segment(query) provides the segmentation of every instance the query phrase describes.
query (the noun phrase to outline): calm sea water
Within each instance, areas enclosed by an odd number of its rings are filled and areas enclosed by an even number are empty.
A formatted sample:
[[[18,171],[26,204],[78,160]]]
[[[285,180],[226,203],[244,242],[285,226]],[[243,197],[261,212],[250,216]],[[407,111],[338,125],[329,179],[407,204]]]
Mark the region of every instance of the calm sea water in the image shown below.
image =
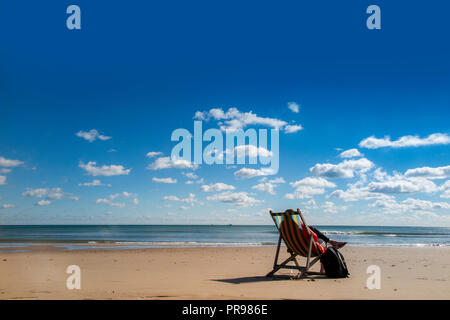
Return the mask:
[[[14,248],[21,249],[26,246],[49,244],[70,249],[83,249],[104,247],[109,244],[120,245],[120,248],[132,248],[174,246],[202,247],[263,246],[274,246],[278,239],[278,233],[274,226],[231,226],[203,225],[199,226],[189,225],[123,225],[117,226],[95,225],[86,225],[80,226],[66,225],[64,226],[0,226],[0,250],[7,248]],[[340,241],[345,241],[354,246],[450,246],[450,228],[424,227],[388,227],[366,226],[315,226],[330,238]]]

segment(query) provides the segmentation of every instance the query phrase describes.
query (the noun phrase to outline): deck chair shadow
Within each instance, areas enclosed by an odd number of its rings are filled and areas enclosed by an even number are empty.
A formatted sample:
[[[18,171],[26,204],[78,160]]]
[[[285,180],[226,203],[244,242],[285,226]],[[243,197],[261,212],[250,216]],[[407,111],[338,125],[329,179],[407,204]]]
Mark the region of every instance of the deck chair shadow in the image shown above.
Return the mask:
[[[298,208],[297,211],[287,210],[285,212],[275,213],[270,211],[271,216],[279,232],[279,238],[274,261],[273,270],[266,275],[266,277],[273,277],[275,273],[281,269],[292,269],[300,271],[294,278],[299,279],[307,275],[324,275],[325,273],[310,271],[311,268],[319,261],[321,256],[325,253],[326,247],[322,246],[318,241],[317,235],[308,227],[301,212]],[[279,254],[282,240],[283,240],[291,257],[278,264]],[[298,256],[306,258],[306,265],[301,266],[297,260]],[[294,261],[294,265],[287,264]]]

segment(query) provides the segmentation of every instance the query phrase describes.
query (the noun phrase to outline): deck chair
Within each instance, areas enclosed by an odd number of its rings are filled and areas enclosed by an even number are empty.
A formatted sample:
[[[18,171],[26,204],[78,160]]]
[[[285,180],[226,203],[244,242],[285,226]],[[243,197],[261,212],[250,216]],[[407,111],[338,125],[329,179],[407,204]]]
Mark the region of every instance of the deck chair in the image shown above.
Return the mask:
[[[326,248],[317,242],[317,236],[309,228],[300,210],[298,208],[297,211],[287,210],[285,212],[275,213],[270,211],[271,216],[279,232],[279,238],[277,246],[273,268],[274,269],[265,276],[268,277],[272,277],[279,269],[292,269],[299,270],[299,274],[293,278],[299,279],[307,275],[322,275],[325,273],[310,271],[311,267],[320,260],[320,257],[325,253]],[[283,239],[290,257],[279,264],[278,262],[280,247]],[[298,255],[306,258],[306,266],[300,266],[297,260]],[[294,262],[295,265],[288,265],[289,262]],[[312,262],[310,258],[314,258]]]

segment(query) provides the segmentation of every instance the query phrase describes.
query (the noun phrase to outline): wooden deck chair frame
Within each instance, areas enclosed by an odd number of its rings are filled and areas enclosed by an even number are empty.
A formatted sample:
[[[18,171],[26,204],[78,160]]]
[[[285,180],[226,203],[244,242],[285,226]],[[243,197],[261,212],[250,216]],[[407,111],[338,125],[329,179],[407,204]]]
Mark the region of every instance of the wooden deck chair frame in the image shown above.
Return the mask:
[[[281,269],[290,269],[299,270],[299,273],[293,278],[300,279],[307,275],[324,275],[325,273],[310,271],[311,268],[319,261],[322,254],[320,254],[311,260],[312,248],[313,244],[316,252],[319,252],[315,241],[313,241],[313,235],[306,222],[299,208],[297,211],[292,214],[299,215],[300,218],[307,231],[309,238],[309,244],[308,253],[306,257],[306,266],[300,266],[297,260],[297,256],[304,256],[292,251],[287,243],[283,238],[280,228],[276,220],[276,217],[285,214],[285,212],[275,213],[270,210],[271,216],[279,232],[279,238],[278,242],[274,261],[273,270],[266,275],[266,277],[271,277],[275,276],[275,273]],[[288,249],[290,257],[285,260],[279,264],[278,262],[279,254],[280,249],[282,240],[284,241]],[[295,265],[289,265],[287,264],[292,261],[293,261]]]

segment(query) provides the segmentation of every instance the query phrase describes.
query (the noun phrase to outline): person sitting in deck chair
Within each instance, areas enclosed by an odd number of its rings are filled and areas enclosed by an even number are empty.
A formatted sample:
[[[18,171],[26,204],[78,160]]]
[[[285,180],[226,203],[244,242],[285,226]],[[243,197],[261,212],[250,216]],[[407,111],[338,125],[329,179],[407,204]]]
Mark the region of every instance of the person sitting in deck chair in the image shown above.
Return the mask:
[[[316,228],[311,226],[308,226],[310,230],[314,232],[317,235],[318,241],[323,247],[326,247],[326,243],[327,245],[328,243],[332,246],[337,249],[339,249],[341,248],[347,244],[347,242],[339,242],[331,239],[326,236],[320,231]],[[294,210],[290,209],[288,209],[287,212],[290,212],[295,213]],[[301,227],[304,228],[303,222]]]

